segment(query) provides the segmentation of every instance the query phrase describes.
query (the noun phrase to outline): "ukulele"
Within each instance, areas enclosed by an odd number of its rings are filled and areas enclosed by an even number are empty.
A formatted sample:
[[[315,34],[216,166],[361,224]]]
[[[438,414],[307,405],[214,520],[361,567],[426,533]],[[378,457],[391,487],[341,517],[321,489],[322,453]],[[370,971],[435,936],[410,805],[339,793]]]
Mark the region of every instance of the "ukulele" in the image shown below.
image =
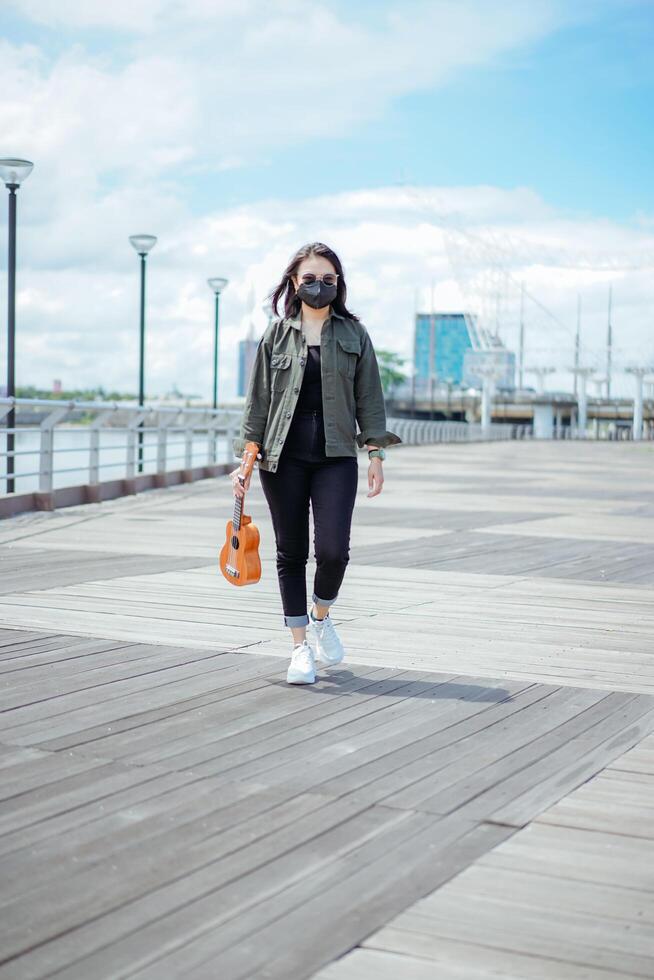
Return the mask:
[[[235,496],[233,518],[226,524],[226,539],[219,556],[219,566],[225,578],[233,585],[242,586],[258,582],[261,575],[261,564],[258,550],[260,538],[259,530],[252,522],[252,517],[243,513],[244,497]],[[256,443],[248,442],[245,447],[238,476],[239,480],[243,486],[247,477],[252,471],[259,449]]]

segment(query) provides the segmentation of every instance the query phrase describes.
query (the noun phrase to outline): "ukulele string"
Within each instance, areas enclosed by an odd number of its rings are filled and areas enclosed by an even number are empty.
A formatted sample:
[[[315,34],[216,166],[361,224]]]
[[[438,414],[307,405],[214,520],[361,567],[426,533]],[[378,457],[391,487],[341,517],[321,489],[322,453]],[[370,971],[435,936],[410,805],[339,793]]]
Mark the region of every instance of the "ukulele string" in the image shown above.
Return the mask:
[[[240,528],[241,512],[243,497],[235,497],[232,525],[233,532],[237,533]],[[230,544],[229,557],[230,563],[234,568],[235,564],[235,551],[234,542],[235,534],[230,535]]]
[[[238,514],[240,498],[235,498],[232,522],[232,533],[230,536],[230,565],[234,566],[235,551],[234,544],[234,536],[238,529]]]
[[[232,567],[235,567],[235,560],[236,550],[234,542],[241,526],[241,517],[244,497],[235,497],[234,508],[232,520],[232,529],[234,533],[230,535],[229,562]]]

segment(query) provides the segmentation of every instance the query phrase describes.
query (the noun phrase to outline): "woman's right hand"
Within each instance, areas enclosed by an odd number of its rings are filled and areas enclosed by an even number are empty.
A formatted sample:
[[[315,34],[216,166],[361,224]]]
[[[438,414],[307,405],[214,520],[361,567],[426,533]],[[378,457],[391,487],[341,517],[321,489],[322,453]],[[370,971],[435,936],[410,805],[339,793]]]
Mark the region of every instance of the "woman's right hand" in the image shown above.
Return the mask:
[[[251,472],[247,475],[243,484],[239,481],[240,467],[231,472],[230,476],[232,480],[233,492],[235,497],[243,497],[250,486]]]

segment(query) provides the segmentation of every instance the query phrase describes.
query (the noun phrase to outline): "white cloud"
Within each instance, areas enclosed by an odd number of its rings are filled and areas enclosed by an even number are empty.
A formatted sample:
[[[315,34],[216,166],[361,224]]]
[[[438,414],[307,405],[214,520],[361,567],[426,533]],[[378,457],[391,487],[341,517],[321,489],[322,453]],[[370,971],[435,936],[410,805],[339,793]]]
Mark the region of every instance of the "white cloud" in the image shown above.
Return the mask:
[[[333,245],[345,263],[351,308],[361,316],[377,346],[393,349],[410,359],[412,347],[412,321],[416,292],[422,309],[428,308],[432,281],[437,309],[458,309],[478,301],[478,294],[466,294],[467,281],[486,271],[489,304],[494,304],[493,281],[484,265],[488,251],[479,252],[478,238],[492,235],[511,280],[501,280],[500,329],[506,343],[516,343],[519,281],[554,314],[555,321],[528,298],[526,308],[527,362],[556,364],[562,370],[571,363],[578,291],[583,295],[583,359],[602,368],[608,285],[614,283],[615,370],[637,359],[654,358],[650,313],[654,299],[651,271],[641,265],[654,255],[654,234],[608,222],[562,218],[531,192],[469,187],[432,189],[388,188],[293,201],[276,200],[194,218],[171,209],[161,229],[161,240],[148,259],[148,391],[161,394],[175,383],[183,390],[208,394],[211,385],[212,297],[205,278],[219,273],[231,281],[222,298],[221,387],[224,398],[235,394],[237,342],[246,335],[250,292],[254,285],[258,301],[254,316],[257,332],[265,325],[260,303],[277,280],[294,249],[306,241],[321,239]],[[135,389],[137,368],[138,262],[121,234],[107,261],[54,269],[38,269],[29,261],[36,237],[55,238],[55,227],[28,228],[22,237],[19,285],[19,380],[48,384],[57,376],[67,384],[85,383]],[[465,229],[454,275],[444,242],[442,215],[460,211],[465,199]],[[561,372],[552,383],[569,386],[570,378]],[[625,378],[618,384],[630,392],[632,383]]]
[[[151,0],[147,3],[27,0],[14,0],[14,7],[37,22],[66,31],[67,46],[54,45],[55,55],[30,45],[2,44],[3,84],[0,94],[0,141],[36,158],[61,184],[72,177],[86,185],[113,173],[131,181],[183,175],[190,170],[218,170],[305,140],[348,133],[353,126],[379,116],[397,97],[445,82],[459,69],[488,63],[545,36],[571,16],[560,0],[544,0],[533,6],[518,0],[447,0],[379,6],[377,14],[369,23],[333,4],[294,2],[209,2],[205,0]],[[88,30],[104,29],[103,41],[88,42]]]

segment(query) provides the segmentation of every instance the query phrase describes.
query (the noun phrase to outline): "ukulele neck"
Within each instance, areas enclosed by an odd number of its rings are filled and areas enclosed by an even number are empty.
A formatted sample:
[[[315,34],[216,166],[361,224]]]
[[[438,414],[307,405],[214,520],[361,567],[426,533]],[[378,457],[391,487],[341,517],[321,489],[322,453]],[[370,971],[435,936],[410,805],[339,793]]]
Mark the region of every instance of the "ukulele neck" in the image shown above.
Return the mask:
[[[244,497],[236,497],[234,503],[234,508],[232,521],[233,529],[237,532],[241,529]]]

